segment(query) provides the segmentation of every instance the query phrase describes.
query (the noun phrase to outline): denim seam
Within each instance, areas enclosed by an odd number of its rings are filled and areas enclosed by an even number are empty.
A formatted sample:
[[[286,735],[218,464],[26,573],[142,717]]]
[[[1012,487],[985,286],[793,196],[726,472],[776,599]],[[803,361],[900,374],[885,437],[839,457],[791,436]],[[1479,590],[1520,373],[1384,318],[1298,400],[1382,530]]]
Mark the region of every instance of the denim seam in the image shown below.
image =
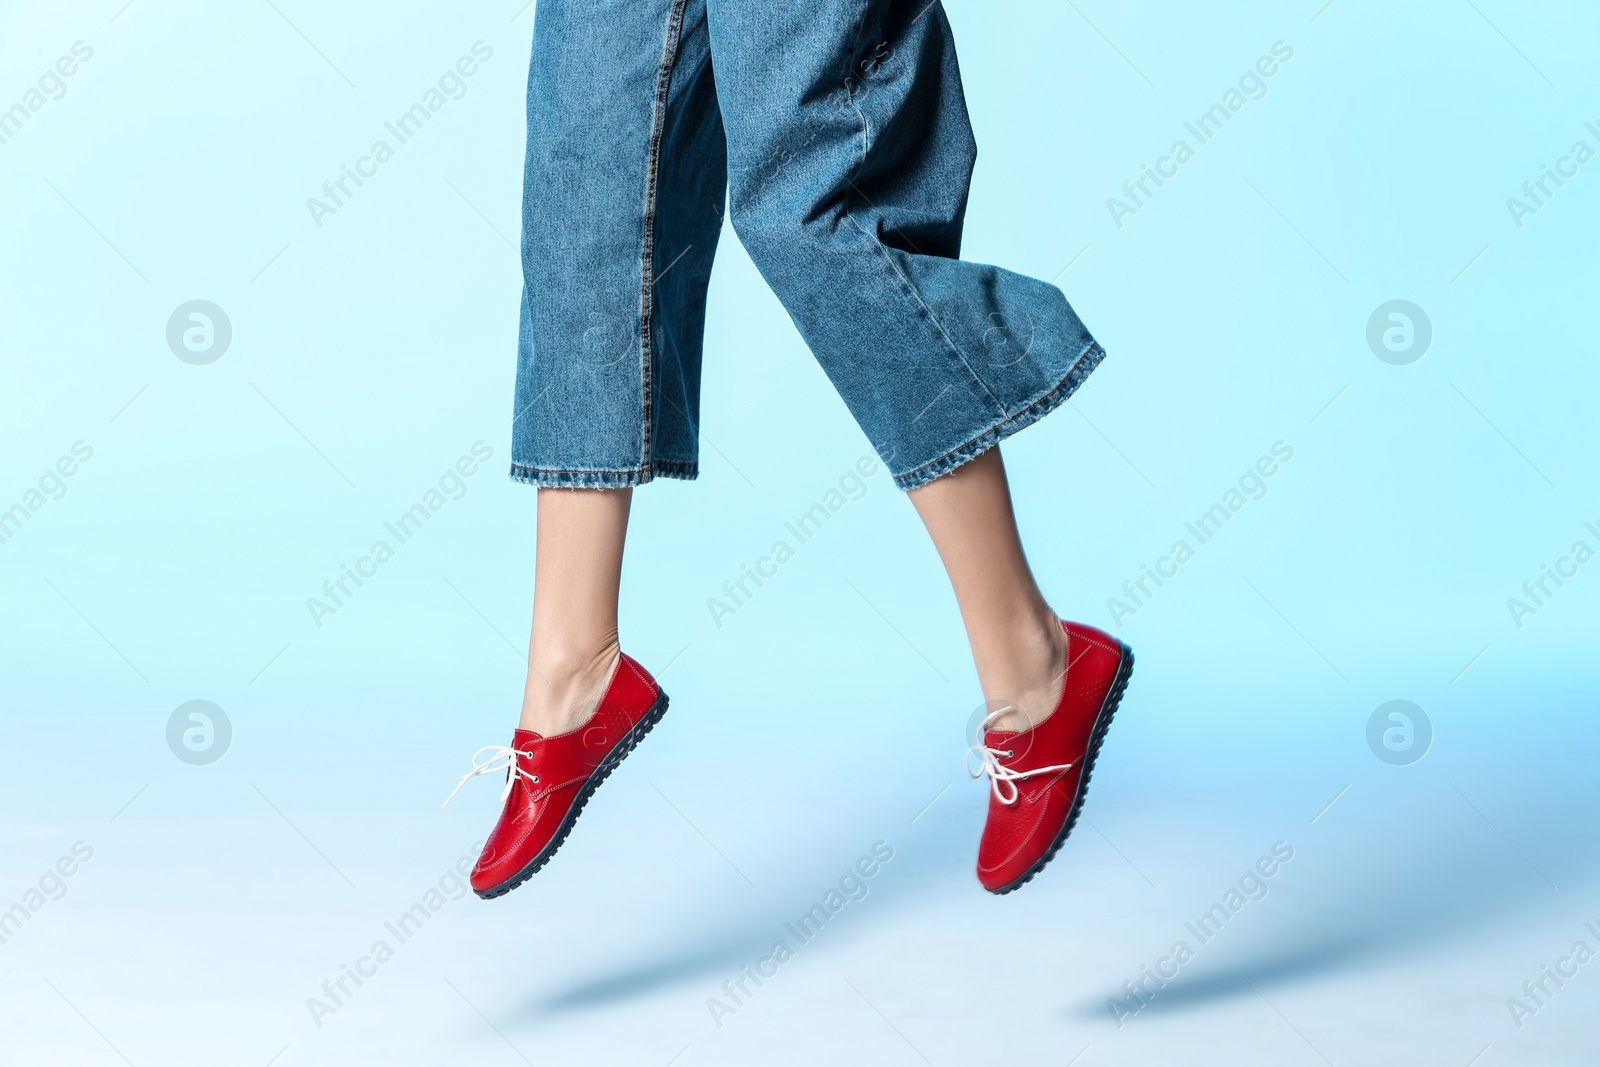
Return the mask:
[[[853,36],[846,59],[846,67],[843,85],[847,102],[861,120],[862,126],[862,136],[861,155],[853,171],[848,187],[855,188],[853,178],[865,164],[870,147],[870,126],[851,85],[854,75],[857,58],[860,54],[865,33],[865,21],[871,0],[861,5],[853,25]],[[850,215],[849,202],[849,188],[844,191],[844,202],[846,215]]]
[[[897,487],[907,490],[919,487],[932,479],[918,479],[917,475],[967,451],[987,438],[994,437],[994,443],[1044,417],[1072,395],[1105,356],[1104,349],[1096,342],[1091,340],[1059,381],[1037,399],[1016,412],[991,425],[959,446],[926,463],[893,477]],[[977,449],[951,466],[951,470],[987,450],[992,444]],[[1088,367],[1083,367],[1084,361],[1098,354]],[[1006,428],[1020,420],[1025,420],[1010,430]]]
[[[654,259],[656,204],[661,152],[672,73],[676,59],[680,33],[687,0],[675,0],[669,18],[657,86],[648,159],[641,269],[641,313],[642,448],[640,469],[647,481],[651,474],[654,421],[653,369],[654,355]]]
[[[1005,406],[976,372],[967,358],[945,329],[935,313],[920,296],[890,255],[888,248],[877,238],[865,230],[853,215],[847,215],[850,222],[879,254],[885,269],[897,289],[910,298],[916,306],[918,317],[928,324],[936,345],[942,344],[966,372],[970,380],[990,402],[997,413],[1004,414]]]
[[[656,459],[649,468],[604,469],[539,468],[513,462],[509,474],[512,481],[544,487],[581,488],[617,488],[632,487],[648,483],[657,477],[694,481],[698,476],[698,463],[692,460],[666,460]]]
[[[537,473],[576,474],[643,474],[649,469],[645,467],[619,468],[591,468],[569,467],[547,468],[514,462],[510,465],[513,469]],[[690,459],[669,459],[657,458],[652,461],[652,467],[661,467],[670,466],[687,468],[696,466],[698,461]]]

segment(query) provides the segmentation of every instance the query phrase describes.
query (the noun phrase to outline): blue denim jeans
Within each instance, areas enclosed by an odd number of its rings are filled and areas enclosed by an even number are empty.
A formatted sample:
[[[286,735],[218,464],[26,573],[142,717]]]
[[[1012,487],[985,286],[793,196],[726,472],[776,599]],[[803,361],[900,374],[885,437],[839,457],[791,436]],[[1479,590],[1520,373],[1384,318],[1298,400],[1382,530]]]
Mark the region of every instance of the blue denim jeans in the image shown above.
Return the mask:
[[[949,25],[940,3],[923,0],[538,0],[530,77],[522,252],[524,275],[512,447],[512,477],[543,486],[608,488],[698,474],[699,387],[707,286],[726,205],[734,230],[899,486],[910,490],[950,471],[1061,405],[1105,355],[1057,288],[1043,281],[957,258],[975,151]]]

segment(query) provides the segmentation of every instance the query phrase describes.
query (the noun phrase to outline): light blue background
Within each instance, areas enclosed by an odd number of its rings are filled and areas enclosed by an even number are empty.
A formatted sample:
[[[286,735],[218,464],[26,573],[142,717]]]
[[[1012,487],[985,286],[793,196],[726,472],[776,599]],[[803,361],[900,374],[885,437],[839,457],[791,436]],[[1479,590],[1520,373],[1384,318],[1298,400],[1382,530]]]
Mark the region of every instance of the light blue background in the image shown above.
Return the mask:
[[[0,13],[0,109],[81,39],[94,55],[0,150],[0,509],[81,439],[95,455],[0,551],[1,909],[80,839],[95,855],[0,951],[0,1047],[7,1062],[168,1064],[958,1062],[1001,1056],[1042,1063],[1576,1063],[1594,1044],[1600,963],[1591,963],[1518,1030],[1505,1001],[1598,925],[1594,693],[1600,562],[1590,563],[1519,629],[1505,603],[1600,521],[1594,311],[1600,161],[1591,162],[1519,229],[1506,202],[1579,139],[1600,151],[1599,16],[1580,3],[1270,4],[950,3],[980,149],[964,254],[1059,283],[1111,356],[1070,405],[1005,446],[1024,537],[1057,611],[1109,628],[1108,602],[1279,440],[1295,458],[1118,633],[1140,661],[1073,843],[1025,893],[991,900],[970,875],[985,795],[957,769],[977,691],[953,600],[915,515],[882,473],[735,616],[715,626],[706,604],[869,448],[730,232],[711,285],[701,479],[636,493],[623,605],[623,645],[663,677],[674,711],[599,797],[556,864],[504,902],[454,901],[320,1029],[305,1004],[489,828],[499,790],[481,783],[443,812],[436,806],[477,745],[504,742],[520,693],[532,582],[534,493],[508,481],[525,67],[534,12],[519,5],[104,2]],[[719,1030],[705,1004],[878,839],[897,856],[827,931]],[[1106,1004],[1277,840],[1297,856],[1149,1008],[1117,1028]],[[336,615],[315,627],[305,602],[481,439],[495,458]],[[316,227],[305,203],[480,39],[494,57],[343,209]],[[1294,57],[1120,229],[1105,205],[1279,40]],[[1370,712],[1397,697],[1425,708],[1436,737],[1421,763],[1386,766],[1365,745]],[[221,762],[191,768],[166,749],[168,714],[197,697],[224,707],[235,735]],[[192,298],[225,308],[235,336],[221,361],[191,367],[166,347],[167,317]],[[1392,367],[1366,346],[1367,317],[1392,298],[1425,308],[1435,337],[1420,362]]]

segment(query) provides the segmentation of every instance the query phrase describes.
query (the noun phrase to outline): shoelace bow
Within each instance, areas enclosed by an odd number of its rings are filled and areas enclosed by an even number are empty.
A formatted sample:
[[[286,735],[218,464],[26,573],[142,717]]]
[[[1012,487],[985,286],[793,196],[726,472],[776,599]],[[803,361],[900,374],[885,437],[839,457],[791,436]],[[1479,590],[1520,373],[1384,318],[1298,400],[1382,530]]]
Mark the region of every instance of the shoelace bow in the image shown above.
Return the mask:
[[[1015,783],[1032,776],[1072,769],[1074,763],[1042,767],[1021,771],[1004,766],[1000,761],[1001,757],[1009,758],[1014,756],[1014,750],[989,748],[985,742],[985,735],[991,724],[1002,715],[1016,709],[1011,705],[1007,705],[987,715],[977,728],[975,744],[968,749],[965,761],[968,775],[975,780],[988,774],[995,798],[1007,805],[1015,803],[1020,791]],[[979,756],[980,764],[976,771],[970,764],[974,752]],[[1010,789],[1009,798],[1003,789]]]
[[[473,757],[473,769],[455,781],[455,788],[440,807],[446,806],[467,782],[473,778],[505,771],[506,783],[501,799],[502,803],[509,796],[515,780],[518,775],[532,784],[539,783],[539,776],[521,768],[517,756],[532,753],[520,753],[514,748],[498,745],[488,745],[477,750]],[[485,753],[491,753],[487,760],[480,759]]]

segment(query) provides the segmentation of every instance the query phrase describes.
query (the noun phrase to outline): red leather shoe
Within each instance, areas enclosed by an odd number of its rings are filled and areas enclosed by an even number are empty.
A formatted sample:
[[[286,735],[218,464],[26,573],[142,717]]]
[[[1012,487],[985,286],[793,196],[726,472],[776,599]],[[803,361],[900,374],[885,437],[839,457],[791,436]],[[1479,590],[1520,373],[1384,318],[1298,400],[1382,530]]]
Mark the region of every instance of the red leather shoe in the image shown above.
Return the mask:
[[[474,755],[474,769],[456,781],[456,792],[471,778],[503,771],[507,778],[502,812],[469,878],[477,896],[488,899],[506,894],[536,873],[560,847],[593,792],[664,714],[669,700],[638,662],[623,654],[593,716],[568,733],[548,737],[517,728],[511,747],[487,745]]]
[[[1077,822],[1097,753],[1132,672],[1134,654],[1128,646],[1098,629],[1065,621],[1067,667],[1060,699],[1053,713],[1023,732],[988,729],[990,723],[1009,707],[988,715],[978,729],[977,743],[969,750],[969,773],[976,778],[987,774],[992,785],[989,810],[979,849],[977,872],[981,884],[992,893],[1006,894],[1027,882],[1052,859]],[[979,755],[980,768],[971,771],[971,754]]]

